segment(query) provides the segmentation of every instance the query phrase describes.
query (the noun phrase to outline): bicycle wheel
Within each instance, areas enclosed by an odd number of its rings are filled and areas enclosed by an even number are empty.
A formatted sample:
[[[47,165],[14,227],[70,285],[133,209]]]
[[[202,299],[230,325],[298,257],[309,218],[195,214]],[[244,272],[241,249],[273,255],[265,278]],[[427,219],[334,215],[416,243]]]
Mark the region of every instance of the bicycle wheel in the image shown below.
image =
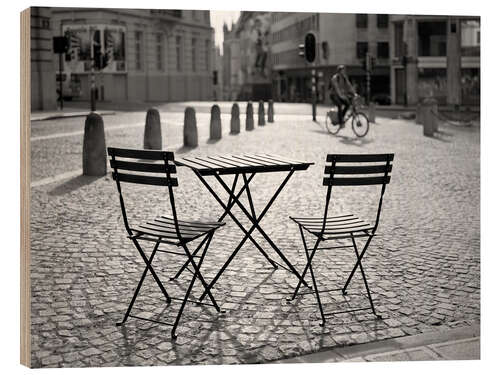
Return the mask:
[[[352,128],[357,137],[363,137],[368,133],[369,127],[369,122],[368,118],[364,113],[358,112],[353,116],[352,121]]]
[[[332,120],[336,115],[337,117],[337,113],[333,111],[328,111],[326,114],[325,121],[325,125],[328,132],[334,135],[338,133],[340,129],[340,124],[335,124]]]

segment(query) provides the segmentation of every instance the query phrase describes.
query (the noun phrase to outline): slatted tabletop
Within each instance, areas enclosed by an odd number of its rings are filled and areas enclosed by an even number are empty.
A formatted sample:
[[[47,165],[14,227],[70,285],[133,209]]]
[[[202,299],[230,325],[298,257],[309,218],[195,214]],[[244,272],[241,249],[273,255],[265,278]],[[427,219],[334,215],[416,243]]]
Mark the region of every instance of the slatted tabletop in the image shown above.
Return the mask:
[[[296,160],[280,156],[269,154],[242,154],[236,155],[228,154],[226,155],[207,156],[199,157],[193,156],[176,159],[176,164],[180,166],[185,166],[194,170],[202,176],[213,175],[217,174],[222,175],[244,173],[256,173],[275,172],[295,170],[304,170],[314,163],[301,161]]]

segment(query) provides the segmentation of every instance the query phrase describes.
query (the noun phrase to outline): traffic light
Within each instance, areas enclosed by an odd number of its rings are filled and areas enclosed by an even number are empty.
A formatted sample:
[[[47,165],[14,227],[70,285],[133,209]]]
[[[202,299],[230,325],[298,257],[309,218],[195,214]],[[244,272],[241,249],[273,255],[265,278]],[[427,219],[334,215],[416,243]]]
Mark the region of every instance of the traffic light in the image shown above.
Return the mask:
[[[213,71],[213,77],[212,75],[213,81],[213,85],[217,85],[218,83],[218,71],[216,70]]]
[[[68,51],[69,47],[69,42],[67,38],[63,36],[61,37],[53,37],[53,49],[54,53],[61,54],[65,53]]]
[[[305,45],[303,44],[299,44],[299,55],[300,57],[304,57],[305,55]]]
[[[314,34],[312,33],[307,33],[305,39],[305,57],[307,62],[312,63],[313,63],[316,57],[316,38]]]

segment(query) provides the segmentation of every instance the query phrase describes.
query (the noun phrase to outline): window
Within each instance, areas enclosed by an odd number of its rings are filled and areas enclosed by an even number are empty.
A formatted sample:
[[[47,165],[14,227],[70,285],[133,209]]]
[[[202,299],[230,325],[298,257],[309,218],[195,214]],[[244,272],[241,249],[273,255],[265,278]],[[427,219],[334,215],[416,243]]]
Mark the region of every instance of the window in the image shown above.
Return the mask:
[[[210,70],[210,42],[209,40],[205,40],[205,67],[207,71]]]
[[[377,45],[377,57],[380,58],[384,59],[389,58],[389,43],[387,42],[378,42]]]
[[[426,21],[418,23],[418,56],[446,56],[447,29],[447,25],[446,21]]]
[[[461,52],[462,56],[480,56],[480,24],[479,20],[462,20],[460,24],[461,38]]]
[[[196,38],[192,38],[192,46],[191,44],[192,50],[192,71],[195,72],[196,70],[196,57],[197,59],[196,52],[196,47],[197,42]]]
[[[401,57],[405,55],[405,45],[403,37],[404,35],[404,27],[402,22],[396,22],[398,23],[394,23],[394,57]]]
[[[359,28],[367,28],[368,26],[368,15],[366,14],[356,14],[356,27]]]
[[[160,32],[155,35],[155,40],[156,44],[155,48],[156,54],[156,69],[160,71],[164,70],[163,61],[163,36]]]
[[[135,34],[135,69],[138,70],[142,70],[143,65],[142,60],[142,54],[143,36],[143,32],[141,31],[136,31]]]
[[[377,27],[380,28],[388,28],[389,18],[390,17],[386,14],[378,14],[377,17]]]
[[[357,52],[357,58],[365,58],[366,54],[368,51],[368,43],[366,42],[357,42],[356,46]]]
[[[176,65],[177,71],[182,71],[182,47],[182,37],[180,36],[176,36]]]

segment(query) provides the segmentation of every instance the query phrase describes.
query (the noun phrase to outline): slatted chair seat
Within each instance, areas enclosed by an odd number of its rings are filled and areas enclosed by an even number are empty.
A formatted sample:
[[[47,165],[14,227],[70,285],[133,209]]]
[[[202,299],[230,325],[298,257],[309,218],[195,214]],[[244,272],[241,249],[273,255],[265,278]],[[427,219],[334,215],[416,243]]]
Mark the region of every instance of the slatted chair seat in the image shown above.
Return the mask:
[[[328,154],[326,160],[327,164],[324,170],[323,186],[327,186],[326,202],[323,216],[307,217],[290,216],[291,220],[298,224],[306,256],[307,262],[301,276],[303,280],[309,270],[313,285],[313,291],[301,294],[315,293],[322,320],[321,326],[325,325],[325,316],[370,309],[378,318],[382,316],[377,315],[363,267],[361,262],[373,237],[375,237],[380,217],[384,192],[391,179],[392,165],[394,154]],[[320,296],[321,292],[329,292],[334,290],[318,290],[313,268],[313,259],[319,249],[341,249],[347,247],[352,247],[356,256],[356,261],[342,289],[340,289],[344,295],[356,270],[359,269],[364,282],[370,304],[369,308],[350,309],[346,311],[324,312]],[[381,186],[381,190],[377,213],[373,224],[365,221],[353,214],[341,214],[334,216],[328,216],[328,212],[333,186],[340,187],[362,186],[375,185]],[[322,241],[350,239],[353,244],[330,247],[318,247]],[[305,231],[315,236],[314,247],[307,247]],[[367,237],[363,249],[359,253],[356,241],[360,237]],[[299,281],[290,300],[297,298],[301,283]]]
[[[136,227],[131,227],[131,229],[139,234],[143,234],[151,236],[176,240],[180,242],[180,240],[175,227],[175,220],[171,217],[165,216],[161,216],[151,220],[150,220],[140,224]],[[221,227],[225,223],[217,222],[187,221],[178,220],[179,229],[183,240],[187,240],[191,241]]]
[[[220,313],[220,309],[200,271],[205,256],[215,231],[225,224],[219,221],[202,221],[178,220],[176,210],[173,188],[178,186],[178,180],[175,176],[176,167],[173,153],[167,151],[108,148],[108,153],[112,170],[112,178],[116,182],[124,224],[128,237],[133,243],[146,265],[124,317],[118,325],[124,324],[129,317],[172,326],[171,335],[173,339],[177,337],[175,333],[187,302],[196,302],[189,299],[195,281],[199,280],[211,301],[211,305]],[[165,297],[168,306],[172,300],[152,266],[156,251],[187,258],[183,268],[188,268],[193,275],[181,304],[174,323],[170,323],[137,316],[131,314],[132,309],[147,274],[151,274]],[[137,225],[130,225],[127,216],[124,198],[122,192],[122,184],[130,184],[136,184],[166,187],[170,202],[171,216],[160,216]],[[145,254],[139,241],[151,241],[156,243],[149,257]],[[160,245],[173,245],[183,249],[179,252],[158,249]],[[194,252],[190,251],[187,245],[198,238],[202,238]],[[200,249],[201,255],[196,255]],[[198,263],[193,259],[199,258]]]
[[[292,220],[304,229],[317,237],[321,237],[324,239],[332,239],[351,238],[351,233],[357,233],[355,237],[368,236],[367,231],[371,231],[375,226],[365,221],[352,214],[340,214],[342,215],[332,216],[326,218],[326,224],[323,231],[323,227],[324,217],[290,217]]]

